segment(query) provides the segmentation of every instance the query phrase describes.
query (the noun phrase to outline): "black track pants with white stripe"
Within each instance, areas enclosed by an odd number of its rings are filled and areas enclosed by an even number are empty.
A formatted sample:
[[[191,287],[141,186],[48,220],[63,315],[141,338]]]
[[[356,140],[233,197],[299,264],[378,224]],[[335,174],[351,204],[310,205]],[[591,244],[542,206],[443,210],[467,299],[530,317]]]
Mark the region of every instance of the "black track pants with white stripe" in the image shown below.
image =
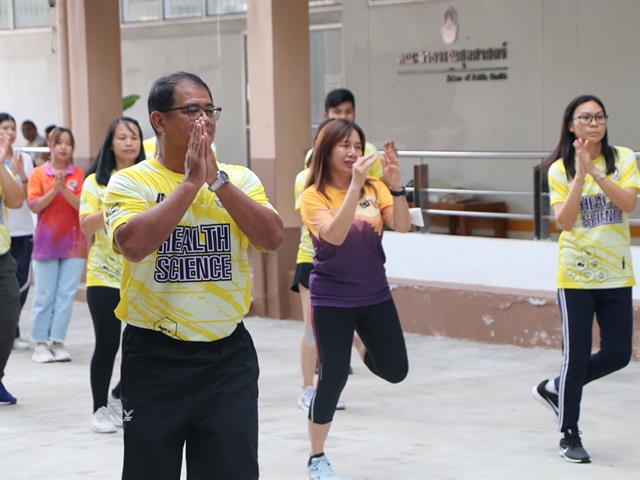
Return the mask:
[[[622,368],[628,364],[631,356],[633,320],[632,315],[632,287],[607,289],[558,289],[558,300],[562,317],[563,339],[563,361],[560,376],[555,380],[559,390],[559,428],[563,432],[570,428],[577,430],[583,386],[592,381],[598,379]],[[592,331],[594,313],[600,328],[600,350],[592,355]]]

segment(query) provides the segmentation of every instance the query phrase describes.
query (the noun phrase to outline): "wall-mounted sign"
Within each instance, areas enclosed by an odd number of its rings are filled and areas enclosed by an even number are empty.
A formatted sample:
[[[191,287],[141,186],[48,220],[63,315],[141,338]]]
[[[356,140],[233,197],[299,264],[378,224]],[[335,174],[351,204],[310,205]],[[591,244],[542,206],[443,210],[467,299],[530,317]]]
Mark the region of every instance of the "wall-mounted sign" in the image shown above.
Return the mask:
[[[508,67],[504,64],[507,57],[507,44],[505,40],[500,47],[465,49],[433,50],[410,51],[401,53],[398,62],[398,73],[415,73],[444,74],[447,82],[499,80],[504,80],[508,78]]]

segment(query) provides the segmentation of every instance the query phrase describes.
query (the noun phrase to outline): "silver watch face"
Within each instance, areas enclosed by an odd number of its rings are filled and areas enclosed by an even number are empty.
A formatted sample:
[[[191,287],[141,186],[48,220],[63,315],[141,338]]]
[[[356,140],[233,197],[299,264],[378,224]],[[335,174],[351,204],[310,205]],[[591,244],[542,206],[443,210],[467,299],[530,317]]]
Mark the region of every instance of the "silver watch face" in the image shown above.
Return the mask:
[[[222,171],[223,170],[218,170],[216,178],[213,183],[208,186],[208,188],[211,192],[215,192],[216,191],[222,186],[229,182],[229,178],[226,172]]]

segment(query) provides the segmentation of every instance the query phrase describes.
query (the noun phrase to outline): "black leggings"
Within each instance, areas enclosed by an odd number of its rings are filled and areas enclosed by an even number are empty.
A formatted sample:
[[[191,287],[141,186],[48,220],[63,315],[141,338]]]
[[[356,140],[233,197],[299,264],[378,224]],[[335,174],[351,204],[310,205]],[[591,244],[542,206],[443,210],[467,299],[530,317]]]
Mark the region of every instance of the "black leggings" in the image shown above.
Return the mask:
[[[363,307],[344,308],[340,307],[313,307],[313,323],[319,359],[319,375],[316,393],[309,410],[309,419],[315,424],[325,424],[331,422],[341,392],[347,381],[354,329],[358,334],[366,347],[365,364],[372,373],[392,383],[397,383],[403,380],[408,372],[408,362],[405,342],[394,301],[390,299],[382,303]]]
[[[559,429],[564,432],[568,429],[578,430],[578,423],[583,386],[592,381],[598,379],[624,367],[629,363],[632,351],[633,313],[632,312],[632,287],[604,289],[561,289],[557,292],[563,325],[563,363],[560,376],[556,380],[556,384],[559,388]],[[600,328],[600,350],[592,355],[592,333],[594,312]]]
[[[107,287],[92,286],[87,288],[87,301],[94,326],[95,340],[95,347],[91,361],[90,372],[90,378],[93,400],[93,411],[107,405],[109,384],[111,380],[115,358],[120,345],[121,331],[121,323],[113,313],[120,300],[119,289]],[[119,397],[119,383],[114,390],[114,396]]]
[[[11,241],[10,252],[16,261],[17,267],[16,276],[20,290],[20,309],[24,306],[28,294],[30,281],[30,268],[33,244],[33,235],[11,237]],[[19,325],[16,329],[16,338],[20,337]]]

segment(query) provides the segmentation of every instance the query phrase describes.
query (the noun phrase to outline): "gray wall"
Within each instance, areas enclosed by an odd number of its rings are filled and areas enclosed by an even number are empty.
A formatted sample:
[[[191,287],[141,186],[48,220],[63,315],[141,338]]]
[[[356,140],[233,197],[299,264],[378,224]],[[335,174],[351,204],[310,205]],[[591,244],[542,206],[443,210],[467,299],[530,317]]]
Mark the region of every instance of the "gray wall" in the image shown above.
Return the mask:
[[[206,21],[165,23],[150,25],[138,24],[127,25],[122,28],[123,93],[128,94],[138,94],[142,97],[127,113],[140,120],[146,136],[154,135],[148,120],[146,100],[151,83],[160,76],[179,70],[194,72],[201,76],[211,88],[215,104],[223,108],[215,139],[220,161],[228,163],[246,164],[246,156],[244,102],[244,19],[218,22],[211,20]]]
[[[567,103],[579,93],[595,93],[603,98],[611,115],[610,141],[636,149],[640,146],[635,117],[640,107],[640,97],[633,95],[640,72],[640,64],[634,60],[633,48],[640,43],[637,21],[640,17],[640,2],[629,0],[542,1],[532,0],[469,0],[465,1],[424,1],[372,7],[365,2],[344,2],[345,83],[356,92],[358,100],[358,119],[377,146],[387,137],[394,137],[400,149],[457,150],[552,150],[558,140],[562,113]],[[405,51],[480,48],[501,45],[504,40],[508,42],[508,65],[508,79],[500,81],[446,83],[444,74],[398,73],[397,61],[400,53]],[[491,161],[489,160],[429,160],[432,186],[461,186],[508,190],[532,190],[531,167],[537,162],[524,160]],[[458,40],[450,48],[442,41],[440,33],[444,12],[451,5],[458,11]],[[530,200],[509,199],[513,211],[531,211]]]
[[[603,97],[610,114],[610,138],[613,143],[640,149],[635,118],[640,108],[640,96],[634,95],[640,68],[632,49],[640,43],[640,32],[636,24],[640,16],[640,2],[633,0],[469,0],[453,1],[425,0],[370,7],[368,0],[345,0],[341,9],[318,10],[311,14],[311,25],[342,23],[343,52],[333,52],[336,58],[343,57],[343,82],[357,94],[357,120],[364,127],[369,139],[380,148],[385,138],[394,138],[401,149],[508,150],[552,150],[558,138],[562,112],[569,100],[579,93],[590,92]],[[215,102],[224,107],[216,140],[222,161],[246,164],[243,49],[245,22],[241,16],[232,18],[125,25],[122,30],[124,94],[139,93],[142,100],[128,113],[141,120],[146,132],[150,133],[144,101],[153,78],[180,69],[198,72],[213,88]],[[0,33],[0,66],[3,76],[0,105],[19,119],[31,117],[42,127],[47,123],[59,121],[58,88],[56,59],[50,48],[55,37],[47,29]],[[397,62],[402,51],[495,47],[508,42],[508,79],[499,81],[446,83],[444,74],[399,73]],[[531,190],[533,161],[459,160],[429,160],[433,186],[458,186],[511,190]],[[444,12],[451,5],[458,9],[459,40],[450,48],[439,36]],[[509,199],[512,211],[531,211],[530,200]],[[405,162],[404,173],[408,176],[411,162]],[[325,54],[332,55],[330,43]]]

